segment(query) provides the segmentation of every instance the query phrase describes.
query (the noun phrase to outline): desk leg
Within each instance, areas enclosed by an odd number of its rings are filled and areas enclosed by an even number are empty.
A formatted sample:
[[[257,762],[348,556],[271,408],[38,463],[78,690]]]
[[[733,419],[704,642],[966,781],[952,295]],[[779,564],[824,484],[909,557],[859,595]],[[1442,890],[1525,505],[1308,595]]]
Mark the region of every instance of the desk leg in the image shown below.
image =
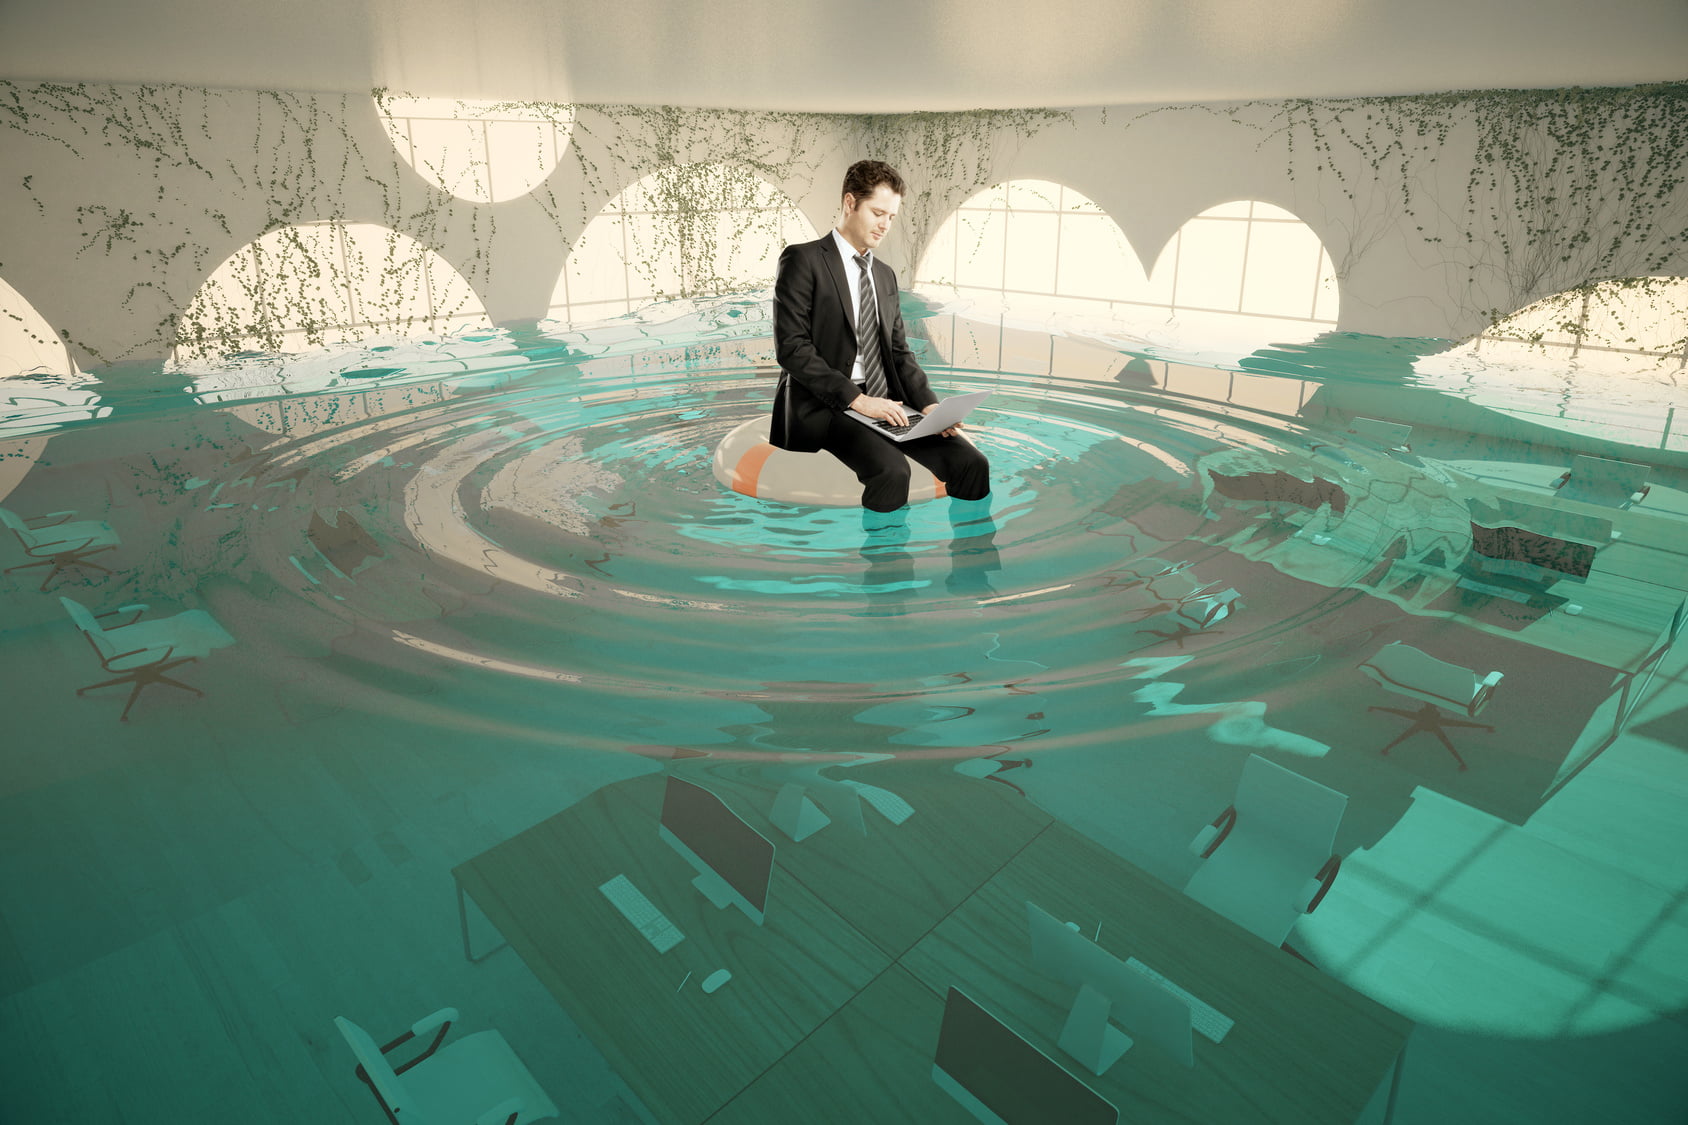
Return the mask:
[[[1392,1125],[1404,1067],[1404,1061],[1407,1048],[1407,1042],[1403,1042],[1394,1064],[1386,1105],[1383,1125]]]
[[[460,883],[455,882],[459,910],[463,949],[466,959],[472,963],[479,963],[507,946],[508,942],[503,942],[477,957],[472,954],[468,913],[468,899]]]

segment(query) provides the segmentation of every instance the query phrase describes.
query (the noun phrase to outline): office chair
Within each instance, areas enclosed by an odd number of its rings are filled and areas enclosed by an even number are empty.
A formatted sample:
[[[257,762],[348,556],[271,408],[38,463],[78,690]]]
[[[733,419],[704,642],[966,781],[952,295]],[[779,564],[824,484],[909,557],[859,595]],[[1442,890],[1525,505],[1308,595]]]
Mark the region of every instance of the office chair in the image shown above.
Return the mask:
[[[1157,644],[1171,639],[1182,650],[1186,637],[1198,634],[1218,634],[1225,631],[1214,627],[1244,606],[1240,595],[1233,587],[1219,591],[1211,591],[1204,587],[1181,595],[1176,602],[1163,605],[1164,613],[1140,622],[1141,627],[1152,623],[1163,623],[1169,625],[1170,629],[1140,627],[1135,631],[1159,637]]]
[[[38,560],[7,568],[4,573],[44,566],[52,567],[39,588],[42,592],[59,572],[69,566],[86,566],[112,573],[109,568],[90,560],[90,556],[114,548],[120,541],[114,530],[104,521],[66,522],[74,511],[57,512],[27,520],[4,508],[0,508],[0,523],[12,531],[30,558]]]
[[[1445,727],[1467,727],[1494,731],[1493,725],[1472,721],[1486,707],[1503,673],[1494,670],[1480,680],[1475,671],[1436,659],[1417,649],[1398,641],[1387,645],[1358,667],[1383,688],[1422,702],[1423,706],[1415,710],[1373,706],[1367,708],[1414,720],[1413,724],[1380,751],[1384,755],[1416,732],[1433,733],[1453,756],[1462,772],[1468,766],[1448,737]],[[1463,713],[1465,720],[1443,716],[1442,710]]]
[[[1335,838],[1346,808],[1347,796],[1252,753],[1244,766],[1233,803],[1195,837],[1189,848],[1204,861],[1185,886],[1185,894],[1274,945],[1283,948],[1293,927],[1303,914],[1312,912],[1323,901],[1340,868],[1341,859],[1334,851]]]
[[[422,1120],[432,1125],[518,1125],[559,1116],[557,1108],[498,1030],[488,1030],[469,1035],[440,1050],[451,1025],[460,1018],[455,1008],[444,1008],[417,1022],[409,1031],[381,1047],[362,1027],[339,1015],[334,1021],[358,1061],[356,1076],[368,1086],[392,1125]],[[435,1037],[420,1054],[395,1067],[386,1057],[392,1050],[430,1033]]]
[[[1353,416],[1347,432],[1371,442],[1387,450],[1402,450],[1410,452],[1411,448],[1407,441],[1413,428],[1409,425],[1359,416]]]
[[[1651,468],[1645,465],[1578,454],[1573,460],[1571,468],[1551,483],[1562,498],[1621,509],[1625,509],[1645,498],[1651,489],[1646,480]]]
[[[233,644],[234,640],[206,611],[188,610],[168,618],[138,621],[147,606],[133,605],[96,615],[74,599],[61,596],[60,600],[71,619],[93,647],[105,671],[116,674],[115,678],[77,689],[78,696],[95,689],[126,683],[133,685],[119,721],[124,721],[143,688],[159,682],[203,696],[202,690],[174,679],[166,673],[218,648]],[[100,624],[100,619],[125,613],[132,614],[127,622],[107,629]]]
[[[1173,562],[1157,557],[1142,557],[1129,560],[1103,573],[1103,586],[1127,589],[1143,586],[1157,578],[1180,571],[1188,566],[1189,562]]]

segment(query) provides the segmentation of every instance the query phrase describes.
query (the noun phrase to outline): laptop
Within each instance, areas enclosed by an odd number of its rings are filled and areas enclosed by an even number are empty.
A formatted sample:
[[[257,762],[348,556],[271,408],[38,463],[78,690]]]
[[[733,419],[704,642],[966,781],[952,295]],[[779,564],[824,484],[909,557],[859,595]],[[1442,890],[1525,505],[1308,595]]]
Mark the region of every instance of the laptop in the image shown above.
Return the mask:
[[[903,426],[890,425],[852,410],[844,411],[847,415],[895,441],[902,442],[940,433],[959,422],[981,401],[988,396],[989,392],[972,392],[943,399],[928,413],[923,416],[915,414],[915,420]]]

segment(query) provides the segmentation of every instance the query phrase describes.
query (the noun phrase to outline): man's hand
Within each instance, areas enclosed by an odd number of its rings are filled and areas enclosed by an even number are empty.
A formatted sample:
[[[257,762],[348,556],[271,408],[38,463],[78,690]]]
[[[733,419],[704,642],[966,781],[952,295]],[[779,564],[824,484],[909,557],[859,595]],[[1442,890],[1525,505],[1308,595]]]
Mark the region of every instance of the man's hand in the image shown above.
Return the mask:
[[[902,404],[893,400],[871,396],[864,393],[860,395],[850,403],[848,408],[862,414],[893,426],[901,426],[908,424],[908,416]]]
[[[942,432],[941,436],[950,437],[958,436],[960,431],[963,427],[962,423],[958,422],[953,425]],[[938,404],[934,404],[923,409],[921,414],[928,414],[937,407]]]

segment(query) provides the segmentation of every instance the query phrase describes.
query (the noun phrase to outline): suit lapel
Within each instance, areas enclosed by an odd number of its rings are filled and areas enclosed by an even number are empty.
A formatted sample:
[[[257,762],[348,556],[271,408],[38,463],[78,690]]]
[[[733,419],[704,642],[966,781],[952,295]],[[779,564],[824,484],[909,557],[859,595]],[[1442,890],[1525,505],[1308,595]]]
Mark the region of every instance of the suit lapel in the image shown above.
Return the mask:
[[[833,236],[830,232],[820,241],[820,248],[827,272],[831,279],[847,321],[854,331],[857,318],[857,310],[853,308],[850,296],[850,289],[843,262]]]

